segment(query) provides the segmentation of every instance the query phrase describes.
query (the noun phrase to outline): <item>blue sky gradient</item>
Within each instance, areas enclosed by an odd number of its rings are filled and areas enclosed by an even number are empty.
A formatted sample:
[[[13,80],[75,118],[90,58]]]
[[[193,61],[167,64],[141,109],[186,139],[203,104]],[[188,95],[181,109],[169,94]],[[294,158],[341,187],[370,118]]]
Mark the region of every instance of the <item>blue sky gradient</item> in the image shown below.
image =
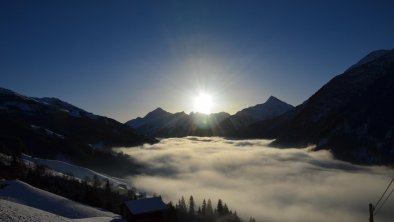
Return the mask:
[[[318,1],[235,1],[229,0],[217,1],[148,1],[20,1],[6,0],[0,2],[0,87],[8,88],[23,94],[39,97],[56,97],[95,113],[108,116],[123,122],[135,117],[144,115],[157,107],[173,112],[184,111],[193,111],[193,100],[200,90],[212,95],[215,105],[213,111],[225,111],[233,113],[243,108],[264,102],[271,94],[293,105],[302,103],[331,78],[341,73],[372,50],[394,48],[394,1]]]

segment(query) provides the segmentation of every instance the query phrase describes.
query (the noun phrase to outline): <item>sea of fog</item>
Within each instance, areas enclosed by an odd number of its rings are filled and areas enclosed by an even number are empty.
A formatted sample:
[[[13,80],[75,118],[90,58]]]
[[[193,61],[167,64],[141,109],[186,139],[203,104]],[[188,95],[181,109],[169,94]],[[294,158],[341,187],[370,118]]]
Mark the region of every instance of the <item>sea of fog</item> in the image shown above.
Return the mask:
[[[187,198],[192,194],[197,202],[201,203],[203,198],[209,198],[215,203],[219,198],[224,200],[230,208],[236,211],[242,218],[255,217],[257,221],[303,222],[310,221],[330,222],[334,221],[353,222],[368,221],[368,203],[375,203],[378,199],[394,175],[394,170],[384,167],[370,167],[355,165],[334,159],[328,150],[315,152],[308,149],[282,149],[272,148],[267,146],[270,141],[264,140],[231,140],[223,138],[188,137],[180,138],[163,139],[160,143],[133,148],[122,148],[116,149],[134,157],[147,166],[143,175],[133,176],[129,178],[136,188],[147,192],[160,194],[165,201],[172,201],[176,203],[181,196]],[[377,214],[374,220],[380,222],[392,222],[394,217],[394,194],[385,204]]]

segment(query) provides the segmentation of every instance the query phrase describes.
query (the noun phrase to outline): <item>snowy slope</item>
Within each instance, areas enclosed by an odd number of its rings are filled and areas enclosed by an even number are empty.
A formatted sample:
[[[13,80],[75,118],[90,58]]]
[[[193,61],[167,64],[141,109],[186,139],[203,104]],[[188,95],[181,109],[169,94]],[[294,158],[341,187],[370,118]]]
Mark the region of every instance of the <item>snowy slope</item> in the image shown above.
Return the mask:
[[[49,222],[62,222],[66,221],[79,222],[120,222],[124,221],[123,219],[110,217],[96,217],[77,219],[70,219],[54,214],[35,208],[3,199],[0,199],[0,221],[3,222],[44,222],[42,221]]]
[[[56,160],[42,159],[33,157],[23,154],[23,159],[38,165],[42,165],[46,166],[52,170],[64,174],[70,174],[74,177],[79,178],[77,179],[84,180],[87,176],[91,179],[96,175],[100,180],[104,184],[108,178],[111,185],[115,187],[120,185],[125,186],[129,189],[131,189],[131,184],[127,181],[122,179],[109,176],[96,172],[87,168],[82,167],[65,162]]]
[[[68,199],[48,192],[34,187],[27,184],[18,180],[13,180],[4,182],[3,184],[8,184],[4,188],[0,189],[0,199],[5,199],[17,203],[32,207],[54,214],[67,218],[74,219],[86,218],[95,217],[114,217],[118,216],[110,212],[103,211],[89,206],[78,203]]]
[[[31,207],[3,199],[0,199],[0,222],[9,222],[13,221],[24,222],[39,222],[43,221],[60,222],[67,221],[67,218],[62,217],[54,214]]]
[[[101,117],[96,115],[95,115],[75,106],[56,98],[43,97],[45,98],[33,98],[40,102],[50,106],[53,106],[54,108],[62,110],[69,113],[69,115],[74,116],[72,117],[81,118],[83,114],[84,115],[89,118],[95,120],[96,120]]]

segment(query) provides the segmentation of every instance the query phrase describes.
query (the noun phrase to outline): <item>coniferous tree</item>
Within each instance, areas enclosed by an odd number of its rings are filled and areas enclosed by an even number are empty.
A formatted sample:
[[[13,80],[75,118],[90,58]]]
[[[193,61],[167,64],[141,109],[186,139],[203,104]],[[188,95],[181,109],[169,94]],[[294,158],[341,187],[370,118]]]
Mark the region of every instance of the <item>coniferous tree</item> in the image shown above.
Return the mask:
[[[182,195],[181,199],[178,200],[178,205],[177,203],[176,207],[181,213],[186,213],[187,211],[187,209],[185,201],[183,196]]]
[[[182,195],[180,202],[181,209],[186,212],[187,210],[186,203],[184,198]]]
[[[206,210],[206,215],[211,216],[209,215],[213,215],[213,210],[212,203],[210,199],[208,199]]]
[[[190,196],[189,203],[189,214],[194,215],[195,213],[195,203],[193,197],[194,196]]]
[[[219,199],[217,204],[216,211],[218,214],[219,215],[223,215],[224,213],[224,209],[223,204],[221,199]]]
[[[201,210],[201,214],[205,216],[206,215],[207,205],[205,198],[202,203]]]
[[[198,206],[197,215],[201,216],[202,215],[202,211],[200,206],[199,208]]]
[[[226,203],[225,203],[223,207],[223,214],[227,215],[228,213],[229,215],[229,210]]]
[[[107,194],[111,193],[111,189],[110,184],[108,179],[106,179],[105,190],[106,194],[109,195]]]

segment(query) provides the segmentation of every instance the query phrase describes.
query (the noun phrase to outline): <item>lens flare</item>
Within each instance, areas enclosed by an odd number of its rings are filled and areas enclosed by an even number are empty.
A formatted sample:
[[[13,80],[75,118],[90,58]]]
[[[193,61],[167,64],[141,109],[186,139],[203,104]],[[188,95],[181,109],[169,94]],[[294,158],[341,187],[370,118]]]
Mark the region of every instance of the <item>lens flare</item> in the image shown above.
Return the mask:
[[[194,100],[194,111],[202,113],[209,114],[211,111],[213,105],[213,101],[211,96],[205,93],[200,93]]]

